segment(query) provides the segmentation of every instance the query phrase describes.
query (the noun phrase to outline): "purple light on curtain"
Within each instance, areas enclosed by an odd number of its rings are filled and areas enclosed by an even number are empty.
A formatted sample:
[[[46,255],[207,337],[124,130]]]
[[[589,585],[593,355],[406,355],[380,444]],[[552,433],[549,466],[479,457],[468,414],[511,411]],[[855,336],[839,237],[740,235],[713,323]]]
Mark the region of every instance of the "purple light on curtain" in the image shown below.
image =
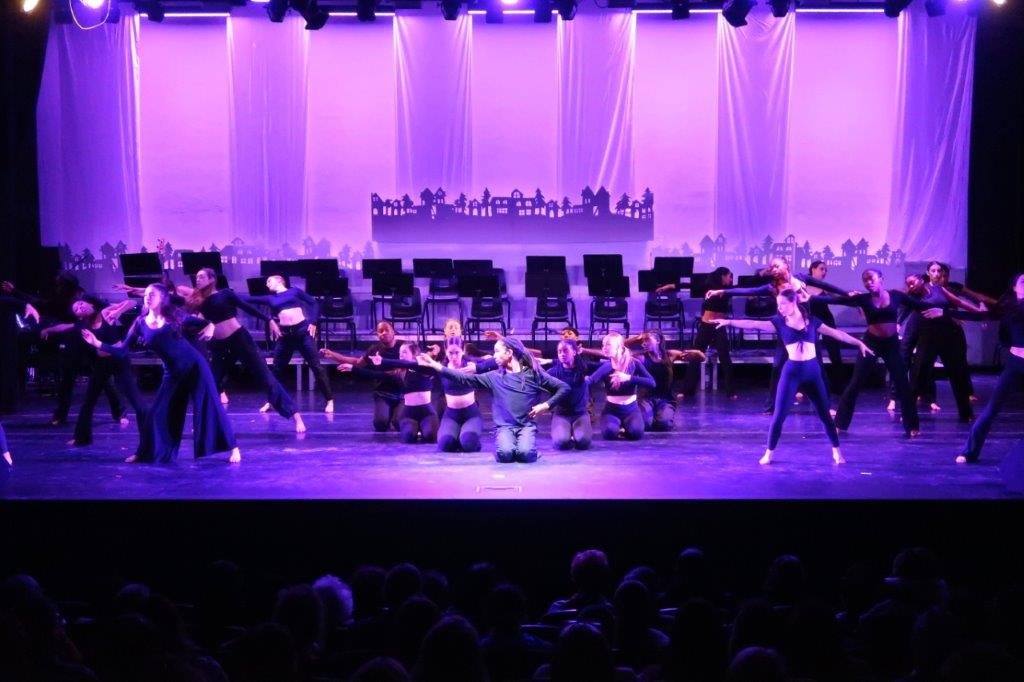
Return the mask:
[[[743,249],[758,244],[767,234],[780,241],[786,233],[786,158],[789,128],[789,110],[792,78],[796,15],[791,12],[784,18],[774,18],[767,6],[759,5],[749,13],[747,26],[737,29],[718,16],[718,62],[719,66],[717,163],[715,205],[715,231],[729,236],[731,241]]]
[[[935,18],[928,17],[922,6],[912,4],[899,17],[899,97],[891,207],[886,240],[893,245],[900,245],[912,260],[937,259],[958,266],[966,265],[967,221],[967,197],[971,108],[976,20],[962,11]]]
[[[44,244],[86,245],[94,251],[106,239],[115,244],[121,238],[134,249],[141,245],[138,140],[138,56],[136,51],[138,20],[128,15],[117,24],[107,24],[85,32],[72,25],[55,25],[51,27],[37,111],[41,228]]]
[[[557,20],[559,113],[558,164],[559,192],[577,200],[581,188],[590,185],[595,191],[601,184],[614,194],[634,188],[634,128],[633,124],[634,104],[636,18],[631,12],[581,9],[573,21]]]
[[[281,24],[273,24],[258,14],[228,18],[227,32],[232,112],[230,128],[232,216],[235,232],[247,240],[256,240],[275,247],[284,243],[295,245],[306,232],[305,197],[306,158],[307,56],[308,34],[300,17],[290,16]]]
[[[397,93],[396,147],[397,151],[397,191],[412,195],[427,187],[434,191],[440,186],[450,193],[468,189],[472,178],[472,111],[470,95],[473,18],[463,12],[455,22],[441,21],[434,15],[400,15],[395,17],[394,39]]]

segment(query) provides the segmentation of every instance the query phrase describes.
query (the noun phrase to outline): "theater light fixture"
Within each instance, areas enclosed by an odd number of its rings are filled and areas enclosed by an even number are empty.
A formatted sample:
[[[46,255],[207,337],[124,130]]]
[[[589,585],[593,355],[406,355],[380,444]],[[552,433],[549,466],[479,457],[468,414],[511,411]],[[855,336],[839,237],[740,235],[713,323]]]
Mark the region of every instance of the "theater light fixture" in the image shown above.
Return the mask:
[[[746,18],[749,13],[756,3],[752,0],[728,0],[723,6],[722,13],[723,18],[731,25],[735,27],[740,27],[747,24]]]
[[[770,5],[773,17],[782,18],[786,16],[790,8],[791,0],[769,0],[768,4]]]
[[[671,16],[673,20],[677,20],[688,19],[690,16],[690,0],[672,0]]]
[[[534,12],[534,23],[550,23],[552,19],[552,14],[553,12],[551,4],[548,0],[536,0]]]
[[[461,0],[440,0],[439,4],[441,7],[443,18],[448,21],[453,21],[457,19],[461,4]]]
[[[356,7],[356,15],[359,22],[372,22],[376,20],[376,8],[379,0],[357,0]]]
[[[22,11],[25,13],[30,13],[38,7],[40,0],[23,0],[22,5]]]
[[[946,11],[946,0],[925,0],[925,6],[926,12],[930,18],[945,15]]]
[[[566,21],[572,20],[576,15],[578,4],[577,0],[554,0],[555,7],[562,19]]]
[[[295,10],[306,20],[305,30],[317,30],[323,27],[329,18],[328,11],[319,8],[316,0],[271,0],[267,3],[266,11],[270,20],[275,23],[282,23],[289,7]]]
[[[911,0],[885,0],[883,7],[883,11],[886,16],[892,18],[897,18],[903,10],[910,5]]]

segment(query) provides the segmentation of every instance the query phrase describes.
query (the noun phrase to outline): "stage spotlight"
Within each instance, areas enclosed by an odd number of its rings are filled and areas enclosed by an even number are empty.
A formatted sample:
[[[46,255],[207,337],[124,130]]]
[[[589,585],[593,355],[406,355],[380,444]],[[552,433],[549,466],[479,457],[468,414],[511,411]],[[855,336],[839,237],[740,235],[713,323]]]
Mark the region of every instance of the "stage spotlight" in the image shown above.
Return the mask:
[[[163,22],[165,15],[165,9],[159,1],[154,0],[145,4],[145,13],[148,20],[158,23]]]
[[[688,19],[690,16],[690,0],[672,0],[671,16],[673,20],[677,20]]]
[[[326,24],[329,16],[328,12],[319,8],[316,0],[291,0],[292,7],[306,20],[305,30],[318,30]]]
[[[39,4],[39,0],[23,0],[22,5],[22,11],[25,13],[31,13]]]
[[[993,4],[994,4],[1001,7],[1005,5],[1006,4],[1006,0],[992,0]]]
[[[927,13],[929,17],[936,17],[945,15],[946,11],[946,0],[926,0],[925,7]]]
[[[572,20],[576,14],[578,4],[577,0],[554,0],[554,4],[561,18],[566,21]]]
[[[361,22],[372,22],[376,20],[376,16],[375,12],[377,4],[377,0],[357,0],[356,9],[357,19]]]
[[[442,12],[443,18],[448,21],[453,21],[457,19],[461,4],[460,0],[440,0],[440,4]]]
[[[550,3],[546,0],[536,0],[534,12],[534,23],[550,23],[552,19],[552,8]]]
[[[266,6],[265,10],[271,22],[275,23],[279,23],[283,22],[285,16],[288,8],[288,0],[270,0]]]
[[[747,24],[746,18],[749,13],[756,3],[752,0],[728,0],[723,6],[722,15],[729,24],[735,27],[740,27]]]
[[[484,2],[485,16],[485,23],[490,24],[502,24],[504,21],[504,16],[502,6],[504,4],[504,0],[500,2],[497,0],[491,0],[487,2]]]
[[[904,9],[909,6],[912,0],[886,0],[883,4],[883,11],[886,17],[897,18]]]
[[[782,18],[786,16],[790,8],[790,0],[769,0],[769,4],[771,7],[772,15],[777,18]]]

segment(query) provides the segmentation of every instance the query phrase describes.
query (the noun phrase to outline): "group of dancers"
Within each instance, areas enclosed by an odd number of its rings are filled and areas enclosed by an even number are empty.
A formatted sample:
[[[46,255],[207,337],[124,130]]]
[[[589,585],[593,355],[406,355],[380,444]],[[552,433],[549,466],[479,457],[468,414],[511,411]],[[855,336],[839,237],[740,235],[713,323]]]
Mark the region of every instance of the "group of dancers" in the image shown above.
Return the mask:
[[[446,321],[443,342],[422,348],[416,341],[400,341],[389,321],[376,325],[377,342],[361,355],[350,356],[315,347],[318,302],[279,274],[267,277],[268,296],[246,296],[218,286],[217,274],[208,268],[197,273],[193,287],[175,286],[167,281],[127,291],[141,298],[142,311],[125,330],[120,317],[137,306],[133,299],[111,305],[82,291],[71,274],[62,274],[49,298],[30,297],[4,282],[0,308],[39,322],[39,339],[63,343],[54,425],[65,422],[81,357],[91,353],[89,382],[69,445],[91,444],[93,412],[101,394],[107,393],[113,417],[127,424],[121,396],[135,412],[140,443],[128,462],[172,462],[178,455],[189,405],[192,409],[194,457],[228,451],[231,464],[241,462],[241,452],[226,411],[225,375],[234,362],[241,363],[267,396],[261,412],[275,411],[302,434],[307,428],[281,378],[296,350],[312,370],[327,413],[334,411],[333,394],[321,354],[337,362],[337,370],[373,379],[374,430],[397,430],[402,443],[434,443],[444,452],[479,452],[484,424],[475,391],[491,391],[497,462],[536,462],[538,416],[551,412],[551,444],[556,450],[589,449],[595,434],[590,387],[601,384],[605,398],[596,426],[604,440],[640,440],[647,431],[671,431],[678,399],[693,394],[708,347],[717,349],[725,393],[733,397],[728,327],[771,332],[778,338],[770,388],[772,416],[761,464],[772,463],[786,417],[797,396],[810,399],[830,441],[832,462],[843,464],[838,435],[850,428],[860,389],[880,357],[892,379],[891,392],[908,438],[920,434],[917,398],[934,408],[933,362],[940,357],[949,376],[961,421],[974,423],[956,462],[976,462],[993,421],[1009,393],[1024,377],[1024,275],[1016,274],[1007,293],[995,300],[950,283],[948,266],[931,262],[926,274],[906,277],[906,291],[886,288],[882,271],[871,267],[862,273],[864,292],[847,292],[824,281],[825,264],[813,263],[808,277],[794,277],[786,260],[777,257],[766,270],[771,281],[757,288],[732,287],[732,273],[722,267],[711,274],[692,349],[669,350],[660,331],[651,329],[629,339],[614,331],[604,336],[600,350],[585,348],[574,328],[563,329],[554,358],[544,359],[517,339],[489,332],[495,347],[487,354],[464,339],[459,319]],[[965,336],[959,320],[999,320],[1008,354],[992,397],[978,420],[973,418]],[[163,364],[163,377],[155,396],[145,405],[131,374],[129,354],[137,344],[155,354]],[[859,352],[851,378],[832,411],[821,351],[830,352],[833,367],[841,361],[838,344],[854,345]],[[272,372],[238,316],[239,309],[267,323],[274,346]],[[859,308],[868,326],[861,339],[838,330],[828,308],[831,304]],[[729,297],[767,297],[775,309],[757,319],[732,318]],[[1,426],[0,451],[8,467],[14,463]],[[681,395],[674,394],[677,363],[684,365]],[[440,411],[434,405],[435,384],[444,395]]]

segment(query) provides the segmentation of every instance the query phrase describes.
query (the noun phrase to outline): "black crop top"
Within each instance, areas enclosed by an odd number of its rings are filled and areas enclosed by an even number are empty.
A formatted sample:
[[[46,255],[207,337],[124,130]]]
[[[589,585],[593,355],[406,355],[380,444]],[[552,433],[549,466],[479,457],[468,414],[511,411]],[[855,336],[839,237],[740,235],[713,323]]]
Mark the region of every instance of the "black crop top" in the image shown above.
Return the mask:
[[[605,384],[606,394],[614,396],[626,396],[635,395],[638,387],[655,388],[655,381],[641,362],[631,359],[625,371],[632,377],[629,381],[621,383],[618,388],[614,388],[611,383],[611,376],[614,372],[610,360],[603,361],[596,371],[585,379],[590,385],[603,380]]]
[[[256,296],[247,295],[238,298],[249,303],[268,306],[276,317],[282,310],[297,307],[305,309],[308,321],[314,322],[319,319],[319,307],[316,299],[297,287],[290,287],[285,290],[276,294]]]
[[[727,314],[732,311],[732,305],[727,295],[717,296],[704,299],[702,306],[702,312],[706,311]],[[726,289],[727,292],[732,289]]]
[[[204,318],[210,322],[217,323],[236,317],[238,308],[263,321],[269,321],[269,317],[248,303],[244,301],[231,289],[219,289],[206,298],[199,307],[197,312],[201,313]]]
[[[383,359],[380,367],[385,369],[400,368],[407,369],[405,381],[405,392],[412,392],[428,390],[432,389],[434,377],[439,373],[431,367],[420,365],[416,362],[400,360]],[[450,378],[442,375],[440,379],[443,392],[450,396],[461,396],[474,393],[474,388],[457,382]],[[409,375],[414,373],[427,375],[425,380],[417,378],[411,379]]]
[[[664,362],[654,360],[646,352],[638,357],[656,384],[649,392],[650,397],[669,401],[674,400],[671,389],[674,376],[673,366]]]
[[[821,323],[816,317],[811,316],[808,318],[806,326],[802,329],[795,329],[786,324],[785,318],[780,315],[776,315],[769,319],[775,328],[781,342],[786,346],[796,343],[807,343],[816,344],[818,333],[818,329]]]
[[[899,315],[899,309],[903,307],[913,310],[923,310],[933,307],[938,307],[930,304],[924,299],[918,299],[898,290],[888,290],[889,298],[889,305],[882,307],[876,306],[872,294],[868,292],[860,293],[853,296],[843,296],[839,297],[827,296],[814,296],[811,300],[825,303],[831,305],[839,305],[860,308],[863,312],[868,325],[887,323],[897,323]]]

